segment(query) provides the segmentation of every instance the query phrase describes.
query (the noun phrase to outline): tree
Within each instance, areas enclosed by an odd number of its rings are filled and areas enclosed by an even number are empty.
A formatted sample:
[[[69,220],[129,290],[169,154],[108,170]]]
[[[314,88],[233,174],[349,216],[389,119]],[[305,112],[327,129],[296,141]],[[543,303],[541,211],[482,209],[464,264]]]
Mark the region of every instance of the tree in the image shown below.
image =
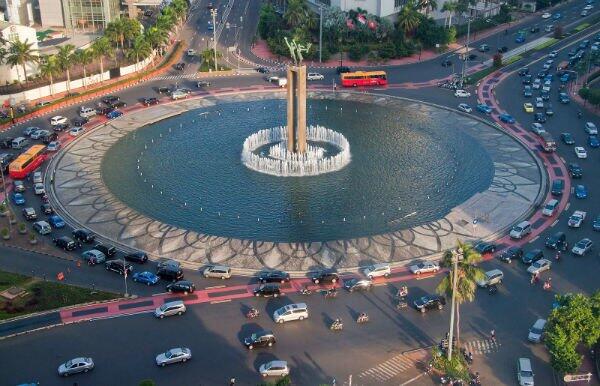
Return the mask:
[[[448,1],[443,4],[441,11],[446,13],[445,21],[444,25],[447,25],[449,29],[452,25],[452,19],[455,14],[456,14],[458,5],[458,2],[454,1]]]
[[[135,40],[131,48],[127,52],[127,57],[131,60],[135,60],[136,66],[140,62],[140,58],[144,59],[150,55],[152,51],[150,44],[145,40],[144,36],[138,36]]]
[[[103,61],[105,57],[111,58],[115,56],[114,50],[110,43],[110,41],[104,36],[99,39],[95,40],[91,47],[94,57],[100,59],[100,70],[102,75],[104,72],[104,65]]]
[[[397,23],[398,28],[404,32],[405,36],[408,36],[417,28],[421,21],[421,18],[416,8],[415,4],[413,0],[409,0],[402,9],[400,13],[398,14]]]
[[[86,83],[87,73],[87,67],[94,59],[94,55],[91,49],[82,49],[84,50],[78,49],[73,54],[73,59],[76,63],[81,65],[83,69],[83,73],[84,77],[83,83],[84,87],[87,87]]]
[[[124,19],[120,18],[108,23],[107,27],[105,28],[104,35],[106,37],[112,42],[119,48],[123,49],[123,48],[127,26],[125,24]]]
[[[151,27],[145,30],[145,38],[152,48],[162,50],[163,46],[167,45],[168,41],[168,34],[165,30],[155,27]]]
[[[495,68],[499,68],[502,67],[503,63],[503,57],[501,53],[495,53],[493,57],[493,65]]]
[[[67,78],[67,90],[69,94],[71,90],[70,87],[70,68],[74,63],[73,57],[73,53],[75,49],[75,46],[71,44],[65,44],[67,45],[60,46],[57,54],[56,54],[58,65],[61,70],[66,72]]]
[[[284,13],[283,18],[287,24],[289,26],[293,28],[303,25],[307,20],[310,16],[310,11],[307,4],[305,0],[289,0],[286,12]]]
[[[185,18],[187,14],[188,6],[187,2],[184,0],[173,0],[170,5],[171,9],[172,8],[178,22],[182,22]]]
[[[433,11],[437,9],[438,5],[436,0],[418,0],[417,7],[418,9],[423,10],[424,10],[426,15],[428,16],[430,11]]]
[[[260,10],[258,29],[260,37],[265,40],[271,37],[275,37],[281,28],[282,26],[282,20],[280,16],[273,5],[267,3],[262,6]]]
[[[481,255],[475,251],[471,245],[459,242],[457,248],[461,257],[456,264],[456,273],[454,273],[454,266],[451,266],[449,272],[436,288],[436,292],[440,294],[445,294],[449,298],[453,296],[454,280],[456,276],[456,291],[455,295],[456,319],[456,335],[457,347],[459,342],[460,322],[460,305],[465,302],[472,302],[475,298],[477,286],[477,281],[484,279],[484,271],[475,265],[481,261]],[[453,329],[454,325],[449,327]]]
[[[128,47],[131,48],[132,43],[137,37],[141,35],[141,30],[142,28],[140,22],[136,19],[127,18],[123,18],[124,29],[123,33],[124,38],[128,41]]]
[[[57,59],[55,55],[43,55],[40,60],[40,66],[39,68],[41,76],[49,79],[50,83],[50,95],[54,94],[53,93],[53,78],[59,71],[59,66],[57,62]]]
[[[25,83],[27,82],[27,70],[26,65],[29,63],[37,63],[40,59],[37,49],[33,49],[32,47],[34,43],[29,43],[27,39],[23,42],[18,38],[9,43],[9,48],[5,60],[11,67],[20,66],[22,67],[24,73]],[[21,82],[19,74],[19,83]]]

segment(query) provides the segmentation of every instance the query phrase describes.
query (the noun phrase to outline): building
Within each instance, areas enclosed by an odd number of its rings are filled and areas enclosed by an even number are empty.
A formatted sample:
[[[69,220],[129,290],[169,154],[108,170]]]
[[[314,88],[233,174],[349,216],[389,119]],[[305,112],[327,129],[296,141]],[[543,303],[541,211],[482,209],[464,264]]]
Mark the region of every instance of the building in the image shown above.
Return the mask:
[[[119,18],[121,14],[121,0],[41,0],[39,4],[41,24],[45,27],[64,27],[69,29],[86,30],[99,30],[104,29],[109,22]]]
[[[7,22],[0,21],[0,35],[9,42],[17,40],[17,39],[23,42],[34,43],[31,48],[37,50],[38,48],[36,33],[35,29],[27,26],[19,25]],[[22,66],[18,66],[12,67],[3,63],[0,67],[0,84],[12,83],[19,80],[24,81],[24,74]],[[26,66],[28,76],[32,76],[38,74],[38,65],[35,63],[28,63]],[[8,49],[8,45],[4,48]]]
[[[63,7],[62,0],[43,0],[39,2],[39,9],[41,25],[44,27],[65,27],[65,22],[63,14]]]
[[[0,0],[0,4],[4,7],[6,15],[7,21],[14,24],[26,25],[30,26],[34,24],[33,7],[31,0]]]

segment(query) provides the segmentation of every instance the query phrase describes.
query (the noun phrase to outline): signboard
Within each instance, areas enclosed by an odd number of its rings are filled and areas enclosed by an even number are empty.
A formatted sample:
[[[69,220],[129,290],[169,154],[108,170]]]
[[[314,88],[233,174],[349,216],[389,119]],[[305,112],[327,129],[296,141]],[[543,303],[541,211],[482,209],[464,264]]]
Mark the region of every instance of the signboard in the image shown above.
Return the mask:
[[[565,382],[572,382],[585,381],[590,382],[592,377],[592,373],[588,373],[586,374],[569,374],[565,375],[563,379],[564,379]]]
[[[227,49],[228,52],[236,52],[236,46],[229,46]]]

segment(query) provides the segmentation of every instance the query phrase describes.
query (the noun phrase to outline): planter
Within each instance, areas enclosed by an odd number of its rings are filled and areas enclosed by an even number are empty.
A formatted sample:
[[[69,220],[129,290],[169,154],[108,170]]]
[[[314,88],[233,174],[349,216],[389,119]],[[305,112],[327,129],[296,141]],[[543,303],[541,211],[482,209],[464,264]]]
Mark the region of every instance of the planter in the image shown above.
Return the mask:
[[[11,216],[10,219],[10,224],[12,225],[16,224],[17,221],[15,217],[13,216]]]
[[[27,233],[27,228],[25,227],[19,227],[18,232],[18,233],[23,235]]]
[[[35,239],[30,239],[29,242],[32,246],[33,245],[37,244],[38,241],[37,238],[33,238]]]
[[[10,234],[3,234],[2,237],[4,240],[9,240],[10,238]]]

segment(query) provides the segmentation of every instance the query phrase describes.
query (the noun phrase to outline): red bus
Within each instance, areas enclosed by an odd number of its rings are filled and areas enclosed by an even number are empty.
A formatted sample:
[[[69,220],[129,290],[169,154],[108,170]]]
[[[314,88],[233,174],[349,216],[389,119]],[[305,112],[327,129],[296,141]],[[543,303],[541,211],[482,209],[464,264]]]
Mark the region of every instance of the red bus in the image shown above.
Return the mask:
[[[45,152],[46,146],[42,145],[33,145],[28,150],[17,157],[18,158],[9,164],[9,174],[12,179],[23,179],[30,173],[39,167],[46,159],[46,154]]]
[[[355,72],[341,73],[341,82],[342,86],[347,87],[374,86],[387,85],[387,74],[383,71],[370,71],[366,72],[360,71]]]

